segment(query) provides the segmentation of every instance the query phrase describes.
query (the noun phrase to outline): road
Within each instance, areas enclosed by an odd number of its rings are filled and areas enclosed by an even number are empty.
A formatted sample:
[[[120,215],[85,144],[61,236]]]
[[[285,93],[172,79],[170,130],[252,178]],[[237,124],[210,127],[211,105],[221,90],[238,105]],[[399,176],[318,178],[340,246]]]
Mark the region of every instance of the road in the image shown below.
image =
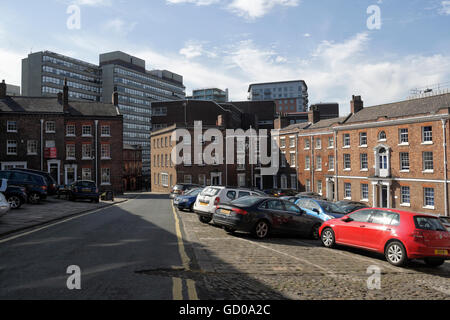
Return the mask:
[[[0,240],[0,299],[155,299],[159,300],[204,299],[236,299],[240,300],[261,299],[419,299],[450,300],[450,262],[437,269],[428,268],[422,262],[413,262],[409,268],[397,268],[390,265],[379,255],[358,250],[341,248],[334,250],[323,248],[318,241],[289,237],[274,237],[264,241],[258,241],[246,234],[229,235],[215,226],[201,224],[193,213],[175,211],[166,196],[142,194],[138,198],[119,205],[94,212],[10,239]],[[68,290],[66,283],[69,276],[66,271],[72,264],[81,268],[81,290]],[[367,285],[374,267],[381,272],[379,288],[369,289]]]

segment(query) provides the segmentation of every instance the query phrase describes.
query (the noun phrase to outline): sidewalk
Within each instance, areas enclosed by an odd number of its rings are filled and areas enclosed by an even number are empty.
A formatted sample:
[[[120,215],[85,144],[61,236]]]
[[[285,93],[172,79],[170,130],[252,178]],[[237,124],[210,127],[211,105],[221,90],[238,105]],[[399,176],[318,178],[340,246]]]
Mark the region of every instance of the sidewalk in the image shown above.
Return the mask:
[[[138,193],[134,193],[130,194],[126,194],[115,197],[114,202],[110,201],[102,201],[99,203],[92,203],[88,201],[79,200],[75,202],[71,202],[63,199],[58,199],[55,197],[50,197],[45,201],[38,205],[25,204],[19,210],[10,210],[7,215],[0,218],[0,237],[2,237],[17,232],[25,230],[69,217],[121,203],[125,202],[138,196]]]

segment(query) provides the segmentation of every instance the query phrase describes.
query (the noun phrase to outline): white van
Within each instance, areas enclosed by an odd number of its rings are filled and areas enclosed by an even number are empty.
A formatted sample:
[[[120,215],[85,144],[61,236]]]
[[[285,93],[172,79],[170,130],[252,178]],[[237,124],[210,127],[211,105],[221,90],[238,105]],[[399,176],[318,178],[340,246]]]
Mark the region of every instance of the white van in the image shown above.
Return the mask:
[[[193,208],[194,212],[197,213],[201,222],[206,224],[211,222],[213,215],[216,211],[216,207],[221,203],[225,203],[230,202],[236,199],[248,196],[267,196],[263,194],[263,193],[246,189],[232,188],[223,187],[219,186],[213,186],[209,187],[206,187],[198,196]]]

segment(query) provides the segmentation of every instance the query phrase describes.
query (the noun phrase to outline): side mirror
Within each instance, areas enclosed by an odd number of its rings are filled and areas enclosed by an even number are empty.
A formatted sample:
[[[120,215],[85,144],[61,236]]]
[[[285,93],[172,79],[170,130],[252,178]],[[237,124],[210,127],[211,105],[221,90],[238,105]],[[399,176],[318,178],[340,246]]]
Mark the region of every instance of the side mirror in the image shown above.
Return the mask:
[[[342,219],[342,221],[348,223],[353,221],[353,219],[349,217]]]
[[[312,211],[318,214],[320,214],[320,211],[318,209],[314,208],[313,210],[312,208]]]

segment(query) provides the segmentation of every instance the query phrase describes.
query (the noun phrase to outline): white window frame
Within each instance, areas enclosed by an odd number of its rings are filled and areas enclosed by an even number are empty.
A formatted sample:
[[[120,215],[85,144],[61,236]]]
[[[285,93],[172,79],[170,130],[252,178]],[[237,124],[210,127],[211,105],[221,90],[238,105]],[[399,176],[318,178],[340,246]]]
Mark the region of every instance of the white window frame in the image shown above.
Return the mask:
[[[101,168],[101,185],[103,186],[107,186],[111,185],[111,169],[109,168]],[[108,171],[108,176],[107,174],[108,180],[104,180],[105,174],[103,173],[107,171]]]
[[[16,133],[18,132],[18,128],[17,121],[11,120],[12,121],[7,121],[7,133]],[[10,129],[10,124],[14,124],[15,129]]]
[[[46,121],[45,124],[45,131],[47,134],[51,134],[56,133],[56,122],[54,121]],[[53,125],[53,129],[49,129],[49,125],[51,124]]]
[[[7,148],[6,152],[8,156],[13,156],[18,155],[18,145],[17,140],[7,140],[6,148]],[[11,149],[15,148],[15,152],[11,152],[10,149],[11,147]]]
[[[39,144],[38,140],[28,140],[27,143],[27,155],[38,155],[38,148]],[[30,152],[30,145],[33,146],[35,151]],[[34,145],[31,144],[34,143]]]

